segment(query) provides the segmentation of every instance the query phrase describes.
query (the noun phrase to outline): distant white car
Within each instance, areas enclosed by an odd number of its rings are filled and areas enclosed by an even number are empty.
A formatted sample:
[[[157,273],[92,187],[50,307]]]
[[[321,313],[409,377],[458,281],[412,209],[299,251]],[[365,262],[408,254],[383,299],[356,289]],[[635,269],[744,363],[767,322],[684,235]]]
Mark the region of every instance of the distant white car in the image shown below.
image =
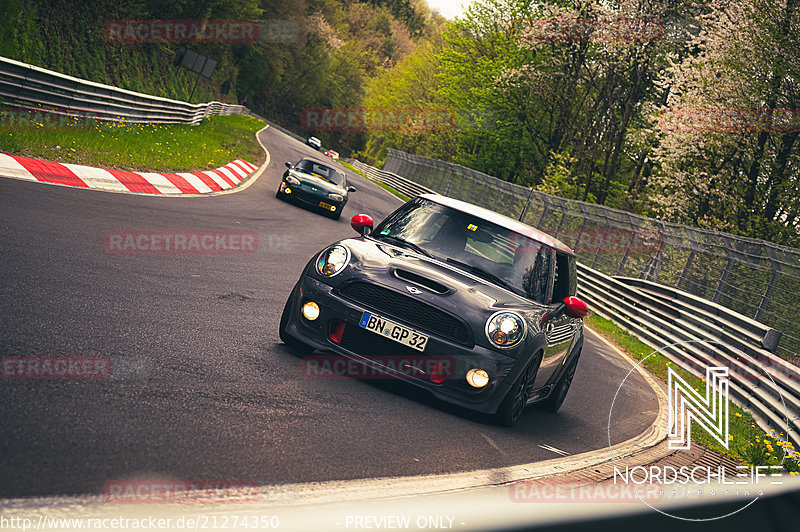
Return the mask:
[[[333,150],[329,149],[325,151],[325,155],[331,157],[336,160],[340,159],[339,158],[339,153]]]
[[[312,136],[307,139],[306,144],[311,147],[317,150],[321,149],[321,141],[317,138]]]

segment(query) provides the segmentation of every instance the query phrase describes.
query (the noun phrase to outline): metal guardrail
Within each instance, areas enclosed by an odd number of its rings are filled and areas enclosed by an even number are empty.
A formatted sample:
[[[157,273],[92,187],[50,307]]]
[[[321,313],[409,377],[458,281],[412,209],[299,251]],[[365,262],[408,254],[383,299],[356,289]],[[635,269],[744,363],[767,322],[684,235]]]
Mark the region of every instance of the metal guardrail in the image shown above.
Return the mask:
[[[706,366],[722,364],[730,368],[731,378],[729,389],[733,400],[749,410],[762,428],[787,431],[786,436],[800,447],[800,369],[774,354],[781,336],[780,332],[717,303],[700,298],[693,294],[645,279],[610,276],[579,262],[579,293],[596,313],[614,322],[660,352],[675,364],[704,379]],[[385,183],[411,197],[424,193],[437,192],[394,173],[377,169],[353,159],[351,164],[372,179]],[[448,195],[450,188],[444,187],[443,194]]]
[[[139,123],[180,123],[196,125],[208,116],[215,115],[248,114],[248,110],[243,106],[226,104],[217,101],[195,104],[139,93],[77,78],[0,56],[0,98],[4,107],[15,107],[72,116],[89,116],[99,120],[125,121]]]
[[[435,191],[426,187],[417,184],[393,173],[380,170],[354,159],[348,159],[347,161],[360,171],[367,175],[371,180],[386,184],[405,195],[412,198],[424,193],[436,193]]]
[[[727,309],[670,288],[637,279],[612,277],[579,263],[579,296],[586,300],[592,310],[633,334],[668,358],[673,363],[700,378],[705,378],[705,367],[722,365],[728,367],[731,375],[729,390],[732,399],[749,410],[762,428],[784,432],[796,445],[800,443],[800,370],[763,347],[774,344],[774,330]]]

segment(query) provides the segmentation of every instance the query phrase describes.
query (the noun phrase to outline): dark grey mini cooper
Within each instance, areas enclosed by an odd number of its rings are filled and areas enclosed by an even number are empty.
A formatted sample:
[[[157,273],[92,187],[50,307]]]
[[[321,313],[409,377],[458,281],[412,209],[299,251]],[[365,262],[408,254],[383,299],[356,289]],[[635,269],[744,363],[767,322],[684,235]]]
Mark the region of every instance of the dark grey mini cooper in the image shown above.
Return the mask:
[[[371,217],[359,213],[350,223],[360,236],[335,242],[313,257],[303,271],[286,304],[280,322],[280,338],[292,347],[348,357],[363,366],[423,387],[439,399],[483,413],[494,414],[501,424],[513,425],[527,405],[538,403],[553,413],[560,408],[572,382],[583,345],[583,320],[588,308],[576,295],[576,265],[574,253],[563,243],[527,225],[485,209],[442,196],[424,194],[406,203],[373,229]]]

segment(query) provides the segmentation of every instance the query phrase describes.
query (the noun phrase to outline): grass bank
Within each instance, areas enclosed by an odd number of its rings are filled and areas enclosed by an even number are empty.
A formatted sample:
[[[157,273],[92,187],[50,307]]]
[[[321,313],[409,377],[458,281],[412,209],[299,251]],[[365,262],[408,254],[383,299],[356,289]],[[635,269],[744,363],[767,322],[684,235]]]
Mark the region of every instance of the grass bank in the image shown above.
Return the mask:
[[[86,118],[73,118],[38,112],[19,112],[6,109],[0,115],[0,152],[55,161],[126,170],[151,171],[193,171],[217,168],[239,157],[257,165],[263,158],[263,152],[255,137],[255,132],[264,126],[264,122],[248,116],[238,115],[209,117],[196,126],[177,124],[136,124],[124,122],[102,121]]]

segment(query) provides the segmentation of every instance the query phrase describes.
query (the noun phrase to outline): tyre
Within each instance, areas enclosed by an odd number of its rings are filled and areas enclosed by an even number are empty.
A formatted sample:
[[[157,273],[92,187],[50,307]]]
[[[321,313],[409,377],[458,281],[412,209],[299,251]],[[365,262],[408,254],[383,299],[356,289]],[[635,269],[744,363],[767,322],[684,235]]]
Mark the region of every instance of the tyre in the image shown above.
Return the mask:
[[[287,330],[288,323],[292,300],[295,291],[293,290],[286,303],[282,313],[279,328],[279,336],[282,342],[294,350],[306,350],[310,348],[301,341],[290,335]]]
[[[498,424],[509,427],[513,425],[520,417],[533,390],[535,379],[541,362],[542,354],[538,353],[522,373],[507,394],[501,403],[495,415],[495,420]]]
[[[550,396],[542,403],[542,408],[549,412],[555,413],[559,410],[563,403],[569,390],[574,377],[580,355],[580,350],[559,380]]]

